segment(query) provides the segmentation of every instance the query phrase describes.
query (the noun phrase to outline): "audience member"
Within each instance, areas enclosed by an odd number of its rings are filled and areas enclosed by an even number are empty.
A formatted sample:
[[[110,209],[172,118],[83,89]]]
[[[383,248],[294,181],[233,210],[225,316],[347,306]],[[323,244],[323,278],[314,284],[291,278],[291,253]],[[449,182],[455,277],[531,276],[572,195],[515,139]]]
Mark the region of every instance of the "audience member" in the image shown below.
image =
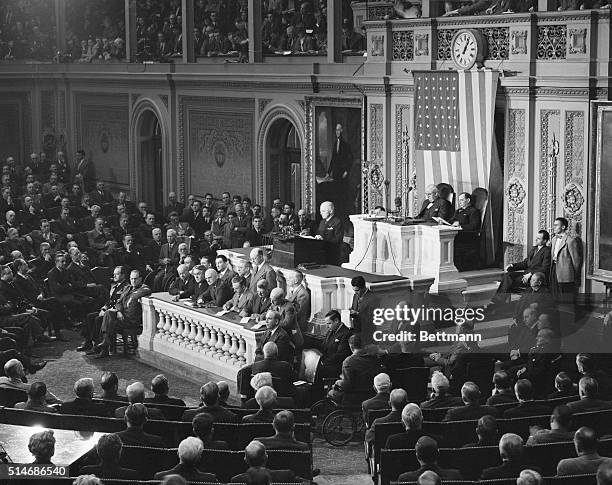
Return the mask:
[[[120,432],[116,433],[119,437],[124,445],[139,446],[156,447],[161,448],[165,447],[161,437],[143,431],[143,427],[148,419],[148,410],[144,404],[138,403],[128,405],[125,411],[124,418],[126,423],[127,429]]]
[[[420,466],[417,470],[403,473],[398,478],[398,482],[408,482],[417,479],[426,471],[434,471],[441,479],[450,480],[460,480],[463,478],[459,470],[455,469],[444,469],[439,466],[437,462],[439,456],[438,445],[434,439],[428,436],[422,436],[417,441],[415,445],[415,453]]]
[[[362,410],[364,423],[367,419],[368,410],[386,409],[388,405],[390,397],[391,381],[388,375],[384,373],[380,373],[374,377],[373,384],[377,394],[373,397],[362,402]]]
[[[604,409],[609,409],[611,405],[610,401],[605,401],[598,399],[598,383],[593,377],[585,376],[580,379],[578,387],[579,391],[580,400],[567,403],[568,408],[574,413],[593,411]]]
[[[36,464],[53,465],[51,459],[55,452],[55,447],[56,441],[53,430],[48,430],[31,435],[29,440],[28,449],[35,459],[32,463]]]
[[[207,413],[200,413],[195,415],[192,422],[193,430],[194,435],[202,441],[204,449],[216,449],[225,450],[229,449],[227,441],[215,440],[212,439],[214,431],[214,421],[212,416]]]
[[[502,460],[502,464],[498,466],[487,468],[482,471],[481,480],[485,480],[507,478],[517,478],[522,470],[530,468],[539,472],[539,469],[527,466],[523,460],[523,441],[521,437],[512,433],[506,433],[500,438],[499,445],[500,456]]]
[[[126,387],[126,393],[129,404],[133,404],[140,403],[144,404],[146,391],[143,383],[138,381],[131,384]],[[163,414],[159,409],[153,408],[148,408],[148,418],[155,420],[164,420],[165,418]],[[114,417],[119,418],[124,418],[126,412],[129,407],[128,405],[115,409],[114,413]]]
[[[108,416],[108,407],[103,403],[93,402],[94,388],[93,378],[82,378],[77,380],[74,386],[74,390],[76,397],[73,401],[69,401],[62,403],[58,411],[63,414],[94,416],[99,416],[104,417]]]
[[[256,439],[248,444],[245,449],[245,461],[248,467],[247,471],[231,478],[231,483],[262,483],[261,480],[267,478],[269,483],[273,482],[280,483],[291,483],[297,478],[292,470],[271,470],[266,467],[268,457],[266,452],[267,446],[258,439]]]
[[[255,395],[255,399],[259,405],[259,409],[256,413],[243,416],[242,421],[244,423],[255,423],[259,422],[264,423],[272,423],[274,419],[275,414],[273,411],[276,405],[277,393],[271,386],[263,386],[258,389]]]
[[[574,444],[576,452],[578,456],[574,458],[567,458],[560,460],[557,466],[557,476],[572,475],[591,474],[597,472],[601,465],[612,466],[612,458],[602,457],[597,453],[598,441],[596,431],[587,427],[581,427],[574,433]]]
[[[99,460],[99,464],[85,466],[80,469],[80,474],[92,474],[101,478],[133,480],[139,479],[140,475],[136,470],[120,467],[120,460],[122,448],[122,442],[120,438],[117,434],[107,434],[100,437],[95,447]]]
[[[178,449],[179,464],[173,468],[168,470],[159,472],[155,474],[154,479],[159,480],[168,475],[178,474],[189,481],[212,483],[219,483],[214,474],[202,472],[197,467],[201,460],[203,449],[203,444],[197,437],[187,437],[179,444]]]
[[[464,406],[456,407],[449,409],[444,417],[444,421],[453,421],[473,419],[478,419],[485,415],[490,415],[494,417],[498,416],[498,410],[491,406],[484,406],[479,403],[481,394],[478,386],[473,382],[466,382],[461,389],[461,397],[464,403]]]
[[[441,371],[434,371],[431,378],[431,386],[433,391],[430,399],[421,403],[420,405],[421,409],[426,409],[449,408],[463,405],[463,400],[459,397],[453,396],[449,394],[450,383],[446,376]]]
[[[423,420],[423,416],[420,408],[415,403],[407,403],[403,409],[401,415],[401,420],[406,432],[391,435],[387,439],[385,446],[386,449],[409,449],[413,448],[420,437],[424,435],[422,428]]]
[[[219,405],[219,389],[216,383],[212,382],[208,382],[201,387],[200,392],[202,406],[195,409],[189,409],[185,411],[182,417],[182,421],[192,422],[194,417],[198,414],[203,413],[207,413],[213,418],[214,422],[237,422],[238,420],[237,416],[230,411]]]
[[[572,421],[572,413],[567,405],[561,405],[555,407],[551,415],[550,422],[550,430],[546,429],[538,429],[534,427],[530,430],[531,434],[527,441],[526,445],[528,446],[546,443],[551,443],[571,441],[574,435],[570,430]]]
[[[185,402],[178,398],[168,396],[169,388],[169,382],[166,376],[162,374],[159,374],[152,379],[151,384],[151,390],[155,395],[152,397],[146,398],[144,402],[149,403],[154,403],[171,405],[176,406],[185,406]]]
[[[22,409],[36,411],[56,413],[57,409],[53,406],[49,406],[46,402],[47,388],[43,382],[35,382],[31,384],[27,394],[27,401],[16,403],[14,407],[17,409]]]
[[[282,450],[309,450],[310,446],[306,443],[296,440],[294,436],[294,414],[290,411],[285,410],[279,412],[276,414],[272,423],[275,433],[273,436],[256,438],[256,440],[263,444],[267,450],[271,450],[275,449]]]
[[[520,379],[515,383],[514,390],[518,404],[517,406],[506,410],[503,415],[504,418],[512,418],[532,416],[538,416],[545,415],[550,413],[550,406],[544,403],[540,402],[534,400],[534,392],[532,383],[527,379]]]
[[[497,446],[499,442],[497,422],[494,416],[486,415],[479,418],[476,429],[478,440],[476,443],[469,443],[462,446],[465,448],[469,447],[492,446]]]

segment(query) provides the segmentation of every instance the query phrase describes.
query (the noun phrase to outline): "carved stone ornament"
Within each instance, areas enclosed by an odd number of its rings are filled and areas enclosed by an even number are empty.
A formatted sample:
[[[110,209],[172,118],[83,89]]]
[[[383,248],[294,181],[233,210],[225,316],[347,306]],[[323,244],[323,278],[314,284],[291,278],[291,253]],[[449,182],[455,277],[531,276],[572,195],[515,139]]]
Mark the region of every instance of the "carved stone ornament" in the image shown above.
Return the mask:
[[[384,56],[385,54],[384,49],[384,45],[385,35],[372,35],[371,40],[371,47],[370,56]]]
[[[568,30],[569,44],[568,49],[570,54],[582,54],[586,53],[586,46],[587,28],[571,28]]]
[[[526,194],[525,190],[521,182],[518,178],[514,178],[509,181],[507,189],[508,199],[508,204],[511,209],[516,209],[522,207]]]
[[[528,30],[512,30],[511,33],[511,53],[514,55],[523,55],[527,53],[527,40]]]
[[[370,173],[370,181],[373,187],[377,189],[381,188],[384,181],[383,175],[379,165],[375,164],[371,170]]]
[[[584,205],[584,198],[581,189],[574,183],[569,183],[565,188],[563,196],[563,201],[566,214],[573,216],[580,214]]]
[[[428,44],[429,40],[429,33],[416,33],[414,36],[414,50],[415,48],[414,55],[415,57],[420,56],[429,56],[429,48]]]

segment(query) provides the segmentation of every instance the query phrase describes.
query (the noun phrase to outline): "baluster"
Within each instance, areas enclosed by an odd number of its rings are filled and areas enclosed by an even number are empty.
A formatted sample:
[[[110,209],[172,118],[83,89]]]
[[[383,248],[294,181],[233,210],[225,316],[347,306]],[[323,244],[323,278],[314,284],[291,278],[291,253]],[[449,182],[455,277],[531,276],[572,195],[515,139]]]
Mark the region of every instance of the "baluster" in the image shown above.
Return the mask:
[[[207,350],[210,348],[211,334],[210,327],[207,325],[203,323],[202,325],[204,334],[201,342],[202,346],[202,350]]]
[[[178,344],[181,340],[181,335],[184,329],[183,322],[183,317],[180,315],[176,315],[177,325],[170,341]]]
[[[224,337],[223,331],[219,329],[218,331],[217,329],[217,341],[214,347],[217,355],[216,356],[217,358],[221,356],[223,352],[223,347],[225,342]]]
[[[158,323],[156,327],[157,328],[157,332],[155,336],[157,338],[161,337],[162,334],[163,336],[164,331],[165,321],[165,317],[164,313],[160,310],[158,310]]]
[[[215,349],[218,342],[217,341],[217,330],[212,327],[210,327],[210,338],[207,351],[210,355],[213,355],[216,351]]]
[[[204,337],[203,330],[203,324],[197,323],[196,324],[197,330],[197,334],[195,338],[196,346],[197,350],[201,351],[203,348],[203,341]]]
[[[171,325],[172,325],[172,320],[170,316],[167,312],[164,311],[165,318],[165,322],[166,322],[163,328],[164,332],[163,338],[167,339],[169,337]]]
[[[224,336],[224,345],[222,346],[223,356],[227,358],[230,354],[231,342],[231,337],[229,333],[225,331]]]
[[[246,353],[246,344],[245,340],[241,337],[239,339],[239,348],[237,352],[238,359],[241,365],[245,363],[246,361],[245,355]]]
[[[189,339],[188,338],[191,332],[191,323],[190,319],[186,319],[183,332],[180,334],[182,339],[181,343],[179,344],[186,347],[189,343]]]
[[[196,344],[196,338],[197,334],[196,327],[197,327],[196,323],[193,319],[190,323],[190,331],[186,337],[188,344],[189,348],[193,349]]]
[[[229,349],[230,359],[233,364],[235,364],[238,360],[237,352],[238,350],[238,338],[234,333],[231,337],[231,343],[232,341],[231,348]]]

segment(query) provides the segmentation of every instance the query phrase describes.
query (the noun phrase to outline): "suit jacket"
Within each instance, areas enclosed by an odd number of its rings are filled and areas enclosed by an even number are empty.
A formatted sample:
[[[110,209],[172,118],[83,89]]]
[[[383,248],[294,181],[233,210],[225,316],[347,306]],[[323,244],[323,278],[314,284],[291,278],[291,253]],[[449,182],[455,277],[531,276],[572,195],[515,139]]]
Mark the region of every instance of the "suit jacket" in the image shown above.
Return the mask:
[[[270,477],[270,483],[293,483],[297,480],[294,472],[290,470],[270,470],[266,468],[261,467],[255,468],[251,467],[245,472],[237,475],[233,477],[230,481],[232,483],[249,483],[249,479],[255,470],[263,469],[267,471]]]
[[[28,275],[24,276],[18,273],[15,277],[14,282],[15,287],[21,294],[25,299],[31,303],[36,302],[38,296],[40,292],[38,285],[32,276]]]
[[[346,172],[350,172],[353,156],[350,148],[347,142],[341,139],[340,139],[338,144],[338,138],[334,138],[331,160],[327,173],[333,177],[334,181],[339,182],[348,180],[348,173],[346,178],[341,177]]]
[[[89,247],[97,250],[101,251],[106,249],[106,243],[109,241],[115,241],[109,230],[99,232],[95,229],[87,232],[87,236]]]
[[[162,412],[158,409],[150,407],[147,408],[148,414],[148,419],[157,420],[164,420],[166,419]],[[124,418],[126,410],[127,410],[128,406],[122,406],[114,410],[114,418]]]
[[[228,267],[223,274],[219,273],[219,279],[225,283],[229,288],[232,288],[232,284],[231,281],[236,274],[232,269]]]
[[[414,449],[416,443],[424,434],[422,430],[409,430],[401,433],[393,434],[388,437],[384,448],[389,449]]]
[[[123,445],[142,446],[160,448],[164,448],[165,445],[161,437],[153,434],[145,433],[142,428],[130,427],[122,431],[115,433],[121,440]]]
[[[515,394],[511,388],[506,391],[498,392],[487,399],[486,404],[490,406],[501,404],[517,403],[517,400]]]
[[[426,471],[432,471],[436,473],[441,479],[446,480],[461,480],[463,479],[462,475],[460,471],[456,469],[442,469],[439,465],[435,464],[421,466],[418,470],[407,472],[402,473],[398,478],[398,482],[411,482],[417,480],[420,475]]]
[[[551,409],[548,405],[534,401],[524,401],[526,402],[521,402],[515,407],[504,411],[503,416],[505,419],[509,418],[513,418],[533,416],[548,415],[551,413]]]
[[[170,397],[167,395],[156,395],[153,397],[145,398],[145,403],[154,403],[185,407],[185,402],[178,398]]]
[[[329,329],[319,347],[322,353],[321,364],[327,366],[333,366],[338,368],[338,373],[339,373],[346,358],[351,355],[350,347],[348,341],[352,331],[343,324],[340,324],[335,330]]]
[[[469,232],[476,233],[480,232],[482,222],[481,219],[481,215],[480,210],[470,205],[464,209],[458,208],[455,212],[452,218],[448,222],[452,223],[455,222],[459,222],[463,232]]]
[[[379,392],[373,397],[362,402],[362,410],[364,421],[365,422],[367,418],[368,411],[370,410],[389,409],[389,399],[390,393],[387,391],[384,392]]]
[[[135,470],[118,466],[111,468],[98,465],[83,466],[79,471],[80,474],[92,474],[99,478],[108,479],[138,480],[141,476],[139,472]]]
[[[60,219],[56,220],[53,224],[54,226],[53,230],[62,237],[66,238],[67,234],[71,234],[73,235],[79,232],[74,218],[69,216],[66,220]]]
[[[201,299],[204,303],[211,302],[217,307],[222,307],[226,302],[232,298],[232,292],[231,288],[226,285],[220,278],[214,284],[209,286],[204,292],[197,297],[197,301]]]
[[[475,405],[470,405],[452,408],[448,410],[444,418],[444,421],[476,420],[485,415],[489,415],[496,417],[500,414],[496,408],[489,406],[482,406],[477,404]]]
[[[448,200],[440,198],[437,198],[432,204],[428,199],[423,202],[421,210],[417,216],[417,218],[427,219],[431,219],[434,217],[440,217],[447,221],[453,216],[452,211],[452,206]],[[431,207],[428,206],[431,204]]]
[[[82,399],[77,397],[72,401],[68,401],[61,404],[58,411],[62,414],[80,415],[93,416],[108,417],[108,409],[106,405],[107,404],[94,402],[90,400]]]
[[[101,206],[105,204],[113,202],[113,197],[110,191],[104,189],[101,193],[97,190],[93,190],[90,194],[90,203],[93,205],[99,205]]]
[[[271,309],[278,312],[281,318],[280,325],[287,333],[290,337],[296,348],[300,349],[303,346],[304,340],[301,330],[297,322],[297,316],[295,308],[291,302],[284,300],[278,305],[271,304],[270,310]]]
[[[180,463],[174,467],[174,468],[156,473],[154,476],[154,480],[160,480],[166,476],[176,474],[180,475],[188,481],[192,481],[214,483],[219,483],[215,474],[202,472],[194,465],[188,465]]]
[[[323,219],[319,224],[316,235],[322,236],[323,240],[335,244],[339,244],[343,242],[344,234],[344,229],[342,221],[338,216],[334,215],[328,220]]]
[[[257,282],[263,279],[268,280],[268,290],[270,291],[277,286],[277,282],[276,273],[272,267],[266,262],[264,262],[257,268],[257,272],[252,275],[249,287],[249,289],[254,295],[257,291]]]
[[[516,271],[524,270],[531,273],[542,272],[548,279],[551,265],[551,249],[548,245],[541,248],[534,246],[529,251],[527,257],[522,261],[512,264],[511,270]]]
[[[264,345],[268,342],[275,342],[278,348],[278,359],[292,364],[294,355],[294,347],[290,338],[286,331],[283,328],[279,327],[272,332],[270,330],[266,330],[258,344],[257,351],[260,354]]]
[[[244,423],[272,423],[274,419],[275,413],[270,408],[269,410],[259,409],[258,411],[252,414],[247,415],[243,416],[241,422]]]
[[[309,290],[302,285],[298,285],[295,289],[287,294],[287,300],[295,305],[297,320],[298,325],[302,332],[305,332],[310,317],[311,309],[311,302]]]
[[[179,295],[180,299],[193,297],[197,285],[195,279],[192,275],[188,275],[188,277],[186,281],[179,277],[174,279],[170,286],[169,290],[169,294],[174,295]]]
[[[277,378],[278,382],[274,386],[279,396],[284,396],[286,397],[295,395],[295,390],[293,383],[296,377],[292,367],[288,362],[276,359],[266,358],[262,360],[254,362],[251,367],[251,371],[252,375],[262,372],[270,372],[273,378]]]
[[[191,209],[185,217],[181,217],[181,220],[188,223],[194,231],[197,239],[202,239],[206,230],[208,230],[208,226],[204,219],[201,211],[196,213]]]
[[[249,301],[250,306],[246,308],[250,315],[251,314],[263,315],[267,312],[271,305],[271,301],[269,296],[261,299],[258,295],[255,295],[253,299]]]
[[[606,409],[610,409],[611,403],[607,401],[591,398],[585,398],[587,397],[566,404],[570,409],[572,413],[579,413]]]
[[[375,419],[370,426],[366,431],[365,437],[365,441],[369,443],[374,443],[374,429],[376,425],[387,423],[401,423],[401,410],[392,410],[386,415]]]
[[[235,292],[232,298],[226,303],[229,307],[230,303],[232,309],[246,316],[250,316],[250,308],[252,308],[252,300],[254,299],[254,295],[248,290],[246,290],[239,295]]]
[[[51,252],[54,253],[60,248],[62,242],[60,236],[54,232],[50,232],[46,238],[40,230],[34,230],[29,234],[32,239],[32,245],[34,250],[38,255],[40,245],[44,242],[48,242],[51,246]]]
[[[48,273],[48,282],[51,295],[61,295],[73,293],[76,291],[72,284],[72,280],[71,273],[67,270],[60,271],[55,265]]]
[[[586,454],[586,453],[574,458],[567,458],[560,460],[557,466],[557,476],[571,475],[590,474],[595,474],[602,463],[608,463],[612,462],[612,458],[602,457],[597,453],[592,453]]]
[[[268,437],[263,437],[255,438],[256,441],[260,441],[265,446],[267,450],[275,449],[276,450],[287,450],[310,451],[310,446],[306,443],[302,442],[295,439],[292,434],[277,432],[274,436]]]
[[[564,234],[561,238],[561,244],[556,252],[556,242],[560,236],[553,237],[551,242],[552,260],[556,261],[555,268],[555,272],[556,278],[559,283],[565,283],[580,282],[580,273],[582,262],[581,249],[577,239],[566,234]]]
[[[90,270],[82,266],[76,264],[73,262],[67,266],[67,271],[70,275],[72,281],[73,287],[78,290],[82,290],[85,289],[86,285],[90,283],[95,283],[95,280]]]
[[[147,286],[143,284],[138,289],[131,286],[127,287],[115,306],[116,310],[122,312],[124,316],[124,320],[131,326],[139,327],[142,326],[142,308],[140,300],[143,297],[151,294],[151,289]]]
[[[171,249],[168,243],[163,244],[160,251],[159,258],[159,264],[162,265],[161,261],[166,258],[168,258],[171,260],[166,267],[166,270],[169,271],[177,267],[179,263],[179,253],[178,249],[179,243],[175,242]]]
[[[116,264],[124,265],[134,269],[137,269],[143,272],[146,264],[145,259],[141,251],[132,246],[132,247],[129,253],[124,247],[119,248],[114,254],[113,258]]]
[[[531,469],[538,472],[542,471],[537,467],[532,466],[522,462],[509,461],[505,461],[500,465],[484,469],[482,472],[480,479],[485,480],[508,478],[517,478],[522,470],[527,469]]]
[[[245,234],[244,233],[245,240],[249,241],[251,247],[260,246],[264,244],[263,238],[264,232],[262,227],[259,232],[252,227],[247,230]]]
[[[235,414],[219,405],[217,403],[216,405],[210,406],[203,405],[199,408],[186,410],[182,416],[181,420],[185,422],[191,422],[196,415],[202,413],[206,413],[212,416],[214,422],[233,423],[239,422],[239,418]]]
[[[176,211],[179,215],[180,216],[183,212],[186,206],[182,203],[177,201],[177,202],[168,205],[164,207],[164,217],[168,217],[170,213]]]
[[[362,401],[365,398],[373,394],[372,385],[374,377],[380,372],[381,368],[375,356],[362,349],[355,352],[343,361],[340,386],[345,394],[345,398],[349,397],[351,401],[358,400]]]
[[[458,397],[447,394],[443,396],[436,396],[428,400],[421,403],[420,406],[423,409],[440,409],[454,407],[461,407],[463,404],[462,398]]]
[[[120,283],[113,283],[110,288],[108,298],[105,304],[106,308],[113,308],[119,300],[129,285],[129,281],[125,280]]]

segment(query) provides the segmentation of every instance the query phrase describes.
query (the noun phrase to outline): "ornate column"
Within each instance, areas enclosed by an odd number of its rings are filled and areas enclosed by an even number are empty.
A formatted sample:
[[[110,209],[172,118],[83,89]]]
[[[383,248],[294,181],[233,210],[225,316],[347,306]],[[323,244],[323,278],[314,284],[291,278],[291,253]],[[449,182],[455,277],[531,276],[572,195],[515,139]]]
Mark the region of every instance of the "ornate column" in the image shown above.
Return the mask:
[[[194,21],[194,0],[182,0],[181,6],[182,20],[182,58],[184,63],[190,63],[195,62],[194,39],[193,35]]]
[[[262,0],[249,0],[248,5],[248,27],[249,49],[249,63],[258,63],[263,61],[261,28],[262,30]]]
[[[327,0],[327,63],[333,63],[342,62],[342,4],[343,2],[335,0]]]

